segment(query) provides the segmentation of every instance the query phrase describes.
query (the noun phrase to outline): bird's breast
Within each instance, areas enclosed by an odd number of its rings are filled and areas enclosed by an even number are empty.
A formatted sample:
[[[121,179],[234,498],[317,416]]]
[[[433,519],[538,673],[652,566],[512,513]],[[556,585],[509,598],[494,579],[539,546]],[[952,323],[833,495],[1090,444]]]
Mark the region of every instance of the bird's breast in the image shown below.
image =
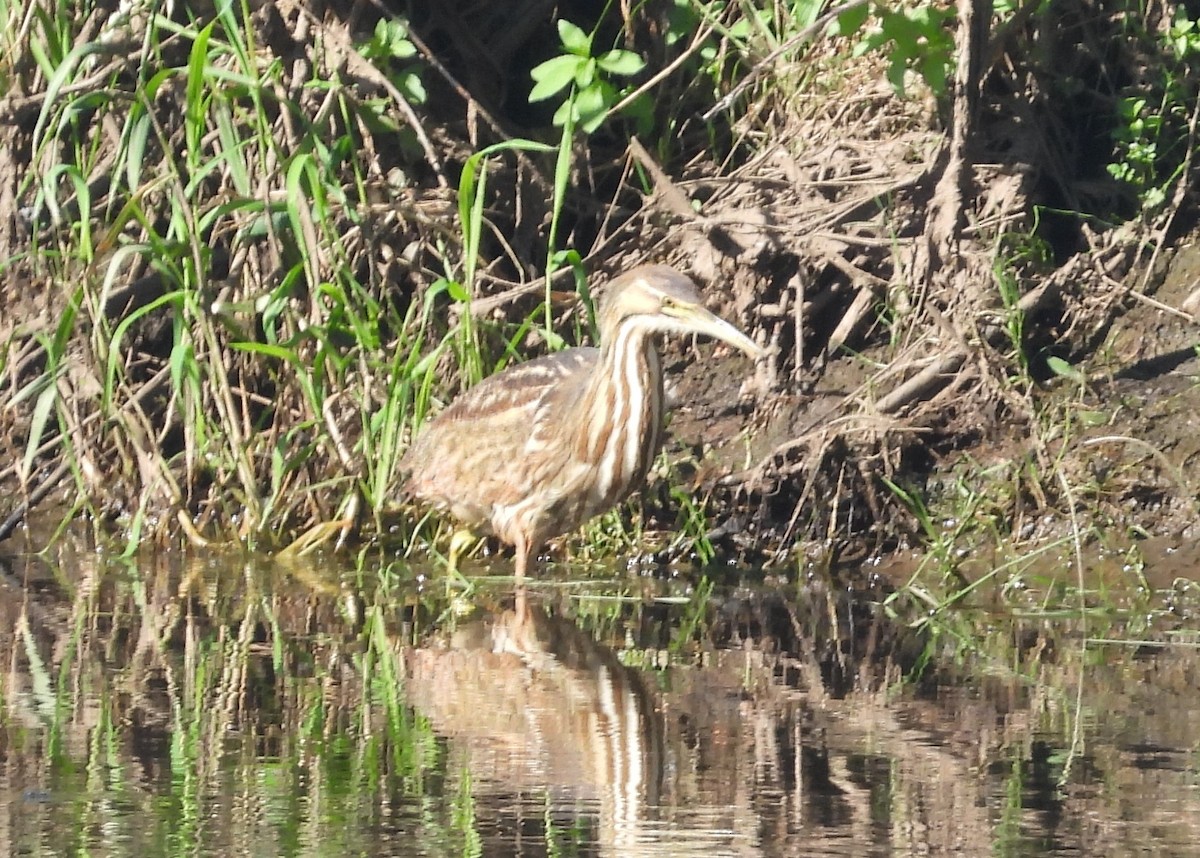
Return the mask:
[[[576,451],[589,470],[591,482],[588,498],[597,510],[604,509],[624,498],[642,482],[657,451],[662,427],[662,380],[660,359],[648,336],[634,329],[620,329],[610,346],[605,349],[595,376],[586,429],[581,435],[582,444]]]

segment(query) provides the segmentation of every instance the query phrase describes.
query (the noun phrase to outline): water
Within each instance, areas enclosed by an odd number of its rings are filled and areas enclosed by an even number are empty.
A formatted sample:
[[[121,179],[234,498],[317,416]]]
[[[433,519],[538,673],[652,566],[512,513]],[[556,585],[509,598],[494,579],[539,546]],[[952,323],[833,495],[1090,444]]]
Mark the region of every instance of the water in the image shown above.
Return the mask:
[[[276,564],[242,557],[136,563],[65,551],[47,563],[9,563],[0,584],[3,722],[0,726],[0,853],[11,855],[398,855],[814,856],[819,855],[1200,855],[1200,658],[1175,594],[1172,609],[1147,626],[1145,613],[1050,618],[964,612],[949,624],[915,632],[890,622],[877,607],[880,594],[814,584],[727,582],[710,589],[700,578],[587,580],[543,585],[517,603],[510,584],[483,581],[469,594],[438,584],[421,589],[403,567],[346,570],[327,562]],[[979,645],[963,648],[968,628]]]

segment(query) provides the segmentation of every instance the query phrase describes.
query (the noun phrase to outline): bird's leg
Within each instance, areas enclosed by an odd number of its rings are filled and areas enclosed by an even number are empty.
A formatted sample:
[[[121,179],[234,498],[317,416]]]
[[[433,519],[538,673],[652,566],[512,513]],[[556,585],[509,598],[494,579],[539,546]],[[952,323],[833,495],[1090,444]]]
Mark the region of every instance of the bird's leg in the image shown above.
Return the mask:
[[[515,622],[520,628],[527,620],[528,616],[526,592],[523,580],[517,583],[516,588],[514,606],[514,614]]]
[[[525,576],[532,551],[528,537],[522,533],[518,533],[514,542],[515,554],[515,576],[519,586],[523,586]]]
[[[447,562],[447,568],[450,578],[464,584],[468,583],[458,569],[459,558],[469,550],[476,538],[468,529],[460,529],[455,531],[450,540]]]
[[[457,572],[459,558],[468,551],[476,536],[466,529],[458,529],[452,535],[450,540],[447,565],[452,572]]]
[[[525,583],[526,571],[533,552],[529,538],[524,534],[518,534],[514,547],[516,551],[515,562],[515,597],[514,612],[516,624],[521,627],[527,618]]]

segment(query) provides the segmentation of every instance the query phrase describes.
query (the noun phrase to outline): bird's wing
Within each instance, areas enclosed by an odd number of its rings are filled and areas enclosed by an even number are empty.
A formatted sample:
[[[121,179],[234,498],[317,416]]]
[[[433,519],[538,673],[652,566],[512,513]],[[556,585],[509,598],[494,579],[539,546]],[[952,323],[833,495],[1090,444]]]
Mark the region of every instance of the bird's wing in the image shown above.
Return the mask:
[[[460,396],[436,417],[437,423],[486,421],[505,411],[532,418],[538,400],[565,389],[575,387],[571,380],[587,378],[598,361],[599,350],[580,346],[513,366],[486,379]]]
[[[412,471],[406,490],[436,503],[453,506],[461,519],[487,520],[486,508],[518,502],[538,486],[545,449],[554,444],[556,427],[584,386],[598,363],[599,351],[593,348],[574,348],[520,364],[488,378],[456,399],[427,425],[405,456],[405,470]]]

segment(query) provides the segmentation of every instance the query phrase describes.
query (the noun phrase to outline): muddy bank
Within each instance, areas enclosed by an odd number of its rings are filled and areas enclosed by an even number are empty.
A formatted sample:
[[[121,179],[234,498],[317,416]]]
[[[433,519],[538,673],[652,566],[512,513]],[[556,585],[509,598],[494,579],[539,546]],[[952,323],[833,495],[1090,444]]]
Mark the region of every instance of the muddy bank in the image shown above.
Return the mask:
[[[331,540],[440,542],[413,510],[393,511],[402,450],[425,417],[499,364],[592,338],[590,298],[616,273],[647,261],[675,264],[702,285],[709,305],[748,331],[770,355],[754,369],[706,345],[670,347],[666,362],[676,384],[671,446],[641,499],[557,552],[635,554],[666,562],[706,556],[779,563],[816,541],[838,554],[875,555],[918,544],[1195,535],[1197,383],[1191,133],[1169,116],[1159,165],[1130,178],[1130,121],[1113,105],[1154,83],[1146,68],[1188,69],[1191,56],[1131,31],[1124,9],[1069,6],[986,21],[940,19],[957,57],[947,81],[909,74],[901,98],[887,53],[854,54],[855,36],[795,37],[800,25],[785,16],[760,25],[795,49],[776,53],[735,28],[680,22],[656,3],[602,17],[582,3],[558,9],[595,43],[637,55],[643,71],[609,79],[623,106],[561,148],[554,104],[527,100],[531,69],[552,55],[563,28],[548,14],[500,29],[475,5],[450,3],[443,11],[264,7],[245,19],[104,17],[61,23],[81,54],[61,57],[55,78],[35,61],[62,37],[40,19],[10,51],[0,195],[0,254],[8,287],[0,295],[0,489],[4,536],[45,509],[66,509],[129,541],[239,542],[276,548]],[[1174,10],[1151,4],[1136,20],[1146,35],[1173,27]],[[1073,35],[1046,51],[1047,32]],[[1074,81],[1069,99],[1047,81]]]

